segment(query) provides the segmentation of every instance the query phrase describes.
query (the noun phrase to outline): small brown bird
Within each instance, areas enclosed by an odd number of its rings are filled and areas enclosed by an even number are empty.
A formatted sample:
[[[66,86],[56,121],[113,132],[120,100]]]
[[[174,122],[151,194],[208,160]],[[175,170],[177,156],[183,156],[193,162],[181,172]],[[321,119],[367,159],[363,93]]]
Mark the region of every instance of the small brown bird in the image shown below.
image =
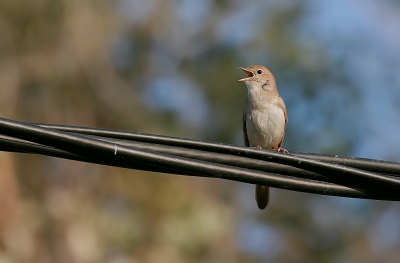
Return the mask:
[[[243,132],[244,142],[246,146],[250,146],[259,149],[271,149],[280,152],[288,153],[287,149],[281,148],[284,139],[286,124],[288,120],[286,108],[283,100],[280,96],[278,92],[275,79],[271,72],[264,66],[257,65],[244,68],[240,67],[249,77],[238,80],[245,83],[248,91],[243,113]],[[255,197],[259,208],[264,209],[269,203],[269,186],[256,185]]]

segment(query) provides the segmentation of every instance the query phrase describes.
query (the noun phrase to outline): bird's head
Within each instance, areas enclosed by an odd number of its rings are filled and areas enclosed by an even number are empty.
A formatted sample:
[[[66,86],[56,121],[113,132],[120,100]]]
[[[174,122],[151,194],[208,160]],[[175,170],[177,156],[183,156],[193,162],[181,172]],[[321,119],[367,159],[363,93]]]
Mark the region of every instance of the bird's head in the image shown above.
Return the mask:
[[[238,81],[244,82],[249,89],[250,90],[257,89],[261,88],[265,90],[273,91],[276,87],[275,79],[271,72],[265,67],[260,65],[253,65],[255,66],[250,66],[245,68],[241,67],[238,67],[242,70],[247,74],[246,78],[239,79]]]

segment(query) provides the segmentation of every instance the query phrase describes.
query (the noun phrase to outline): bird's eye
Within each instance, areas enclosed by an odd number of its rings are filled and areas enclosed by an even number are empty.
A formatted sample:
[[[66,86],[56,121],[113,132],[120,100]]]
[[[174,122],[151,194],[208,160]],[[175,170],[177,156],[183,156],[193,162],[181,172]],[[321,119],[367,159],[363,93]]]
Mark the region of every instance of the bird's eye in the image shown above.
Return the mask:
[[[260,68],[258,71],[257,69],[257,74],[262,74],[262,70]]]

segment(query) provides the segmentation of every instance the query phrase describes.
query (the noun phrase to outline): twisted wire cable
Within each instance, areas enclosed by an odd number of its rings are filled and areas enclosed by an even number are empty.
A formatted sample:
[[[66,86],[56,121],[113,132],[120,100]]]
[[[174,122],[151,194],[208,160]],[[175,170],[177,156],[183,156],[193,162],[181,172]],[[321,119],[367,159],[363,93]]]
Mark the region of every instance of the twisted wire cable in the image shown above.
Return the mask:
[[[299,153],[285,154],[267,150],[257,150],[252,148],[148,134],[83,127],[34,123],[26,123],[0,118],[0,150],[14,152],[44,155],[98,164],[141,170],[182,175],[218,178],[253,184],[259,184],[284,189],[317,194],[381,200],[400,200],[400,164],[396,163],[350,157]]]

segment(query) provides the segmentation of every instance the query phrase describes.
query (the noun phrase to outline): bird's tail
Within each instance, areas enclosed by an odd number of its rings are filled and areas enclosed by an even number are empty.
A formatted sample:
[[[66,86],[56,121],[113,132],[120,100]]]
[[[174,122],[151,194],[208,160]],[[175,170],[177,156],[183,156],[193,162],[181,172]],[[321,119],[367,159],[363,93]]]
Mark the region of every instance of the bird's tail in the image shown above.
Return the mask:
[[[260,185],[256,185],[255,198],[259,209],[265,209],[269,202],[269,187],[267,186]]]

